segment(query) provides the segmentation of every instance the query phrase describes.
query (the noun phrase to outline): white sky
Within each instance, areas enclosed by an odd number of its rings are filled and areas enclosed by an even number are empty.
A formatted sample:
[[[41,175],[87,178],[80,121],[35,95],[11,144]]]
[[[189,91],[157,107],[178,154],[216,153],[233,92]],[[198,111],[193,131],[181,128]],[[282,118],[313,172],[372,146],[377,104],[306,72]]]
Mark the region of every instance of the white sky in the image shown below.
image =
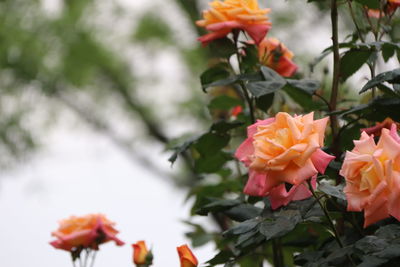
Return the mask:
[[[50,233],[58,227],[57,221],[68,216],[99,212],[106,214],[109,218],[117,223],[116,228],[120,230],[119,237],[127,243],[122,249],[110,243],[102,246],[95,267],[132,266],[131,259],[132,250],[130,244],[144,238],[149,245],[153,245],[155,257],[154,267],[180,266],[175,247],[187,242],[182,234],[188,229],[179,221],[188,217],[188,205],[184,205],[185,192],[178,190],[146,170],[143,166],[133,164],[120,150],[116,148],[106,139],[82,128],[61,126],[48,138],[47,148],[33,161],[25,164],[16,171],[5,175],[1,181],[0,198],[1,229],[0,244],[1,266],[8,267],[40,266],[47,267],[71,267],[68,253],[54,249],[47,243],[52,240]],[[194,251],[201,262],[208,260],[213,254],[211,246]],[[164,156],[155,160],[165,160]]]

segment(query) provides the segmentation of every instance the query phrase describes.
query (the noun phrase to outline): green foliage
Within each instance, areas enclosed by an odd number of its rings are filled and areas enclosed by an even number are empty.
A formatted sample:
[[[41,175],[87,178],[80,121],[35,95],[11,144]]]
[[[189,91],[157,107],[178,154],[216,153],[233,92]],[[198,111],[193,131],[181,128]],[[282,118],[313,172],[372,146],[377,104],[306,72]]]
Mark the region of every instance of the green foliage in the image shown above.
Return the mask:
[[[170,44],[173,41],[172,36],[172,31],[167,23],[158,15],[152,12],[148,12],[150,13],[146,13],[141,17],[133,35],[133,41],[138,42],[149,43],[156,40],[166,44]]]

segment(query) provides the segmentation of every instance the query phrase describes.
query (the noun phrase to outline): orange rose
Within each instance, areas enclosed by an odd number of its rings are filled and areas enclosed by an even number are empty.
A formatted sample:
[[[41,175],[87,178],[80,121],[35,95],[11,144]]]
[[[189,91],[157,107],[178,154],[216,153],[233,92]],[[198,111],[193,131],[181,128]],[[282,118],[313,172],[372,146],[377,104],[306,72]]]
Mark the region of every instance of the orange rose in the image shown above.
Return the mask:
[[[183,245],[179,247],[177,247],[177,250],[179,255],[181,266],[182,267],[197,267],[198,265],[198,261],[190,249],[187,245]]]
[[[147,248],[146,243],[143,241],[138,241],[137,243],[133,244],[132,245],[132,246],[134,250],[133,257],[133,261],[136,265],[140,265],[147,264],[147,265],[151,264],[151,259],[152,257],[150,253]]]
[[[292,60],[294,54],[289,50],[287,49],[285,45],[281,43],[278,39],[274,38],[264,38],[259,45],[258,50],[259,61],[264,65],[273,69],[281,75],[285,77],[289,77],[293,75],[296,71],[298,67]]]
[[[275,209],[283,205],[287,205],[291,200],[300,200],[310,197],[311,193],[303,182],[319,173],[324,173],[327,166],[334,157],[325,153],[321,150],[324,140],[324,134],[328,118],[317,120],[313,120],[313,112],[303,116],[297,116],[293,117],[284,112],[280,112],[273,118],[260,121],[248,127],[248,138],[240,145],[235,154],[236,158],[243,162],[249,169],[249,179],[244,189],[244,193],[255,196],[268,196],[270,200],[272,208]],[[289,192],[286,191],[285,183],[293,185]],[[315,183],[315,178],[311,183]]]
[[[382,129],[381,137],[376,145],[372,135],[370,136],[363,131],[360,140],[354,142],[355,146],[352,151],[347,151],[340,174],[346,179],[346,186],[344,189],[348,202],[347,211],[360,211],[364,210],[364,227],[374,223],[391,215],[400,221],[400,138],[397,133],[396,125],[392,124],[391,130],[386,129]]]
[[[72,216],[61,221],[58,230],[57,230],[51,234],[58,239],[49,244],[58,249],[62,249],[68,251],[75,251],[76,249],[87,248],[98,250],[100,244],[113,240],[118,246],[125,244],[115,236],[119,232],[113,227],[114,223],[110,221],[102,214],[90,214],[80,217]]]
[[[230,33],[234,29],[238,29],[247,32],[252,39],[258,44],[265,36],[270,28],[271,24],[266,15],[271,10],[267,9],[260,9],[257,0],[225,0],[223,2],[216,0],[208,4],[212,7],[208,10],[203,11],[203,19],[196,22],[197,26],[206,28],[210,33],[200,37],[198,40],[202,42],[204,46],[213,40],[224,37]]]
[[[379,136],[381,135],[381,131],[383,128],[390,129],[393,123],[395,123],[397,127],[400,127],[400,123],[398,123],[394,122],[391,118],[387,117],[383,122],[380,122],[376,123],[376,125],[372,127],[366,128],[361,129],[361,132],[365,132],[369,135]]]

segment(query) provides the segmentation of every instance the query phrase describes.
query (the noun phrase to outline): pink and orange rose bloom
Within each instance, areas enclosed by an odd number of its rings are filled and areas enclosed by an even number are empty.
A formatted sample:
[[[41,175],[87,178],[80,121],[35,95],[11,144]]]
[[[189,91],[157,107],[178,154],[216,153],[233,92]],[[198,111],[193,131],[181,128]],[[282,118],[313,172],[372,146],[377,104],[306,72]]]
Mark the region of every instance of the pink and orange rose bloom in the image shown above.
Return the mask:
[[[352,151],[347,151],[340,174],[346,179],[346,186],[344,189],[348,202],[347,211],[364,211],[364,227],[383,219],[392,216],[400,221],[400,138],[397,132],[396,124],[393,123],[390,130],[385,128],[381,129],[381,137],[376,145],[373,136],[363,132],[361,136],[360,140],[354,141],[355,146]]]
[[[322,151],[321,148],[324,143],[324,132],[329,118],[314,120],[313,113],[301,116],[292,116],[287,113],[281,112],[274,117],[264,120],[260,120],[254,124],[248,127],[247,133],[248,137],[240,146],[235,153],[236,158],[243,162],[249,170],[249,178],[243,192],[253,196],[268,196],[270,200],[272,208],[275,209],[287,204],[293,200],[301,200],[310,197],[311,193],[304,182],[320,173],[324,173],[327,166],[334,157]],[[288,192],[285,186],[285,183],[292,185]],[[315,187],[315,178],[312,181]]]
[[[208,4],[210,5],[210,9],[203,11],[203,19],[196,22],[197,26],[202,27],[211,32],[199,38],[203,45],[206,45],[213,40],[222,38],[229,34],[232,30],[236,29],[244,31],[254,40],[256,44],[260,43],[272,25],[268,20],[267,14],[269,13],[270,9],[260,9],[257,0],[230,0],[220,1],[216,0]]]
[[[183,245],[176,248],[179,256],[180,262],[180,266],[183,267],[197,267],[198,265],[198,260],[187,245]]]
[[[99,245],[113,240],[118,246],[122,246],[124,242],[117,238],[118,231],[114,227],[114,223],[110,221],[102,214],[90,214],[83,216],[72,216],[61,221],[59,227],[56,231],[52,232],[52,236],[56,237],[56,239],[50,243],[53,247],[71,252],[77,249],[84,248],[99,250]]]
[[[264,65],[273,69],[282,76],[288,77],[292,76],[296,72],[298,67],[292,60],[293,56],[294,56],[292,52],[283,44],[279,40],[275,38],[264,38],[260,43],[258,47],[258,55],[260,63]]]

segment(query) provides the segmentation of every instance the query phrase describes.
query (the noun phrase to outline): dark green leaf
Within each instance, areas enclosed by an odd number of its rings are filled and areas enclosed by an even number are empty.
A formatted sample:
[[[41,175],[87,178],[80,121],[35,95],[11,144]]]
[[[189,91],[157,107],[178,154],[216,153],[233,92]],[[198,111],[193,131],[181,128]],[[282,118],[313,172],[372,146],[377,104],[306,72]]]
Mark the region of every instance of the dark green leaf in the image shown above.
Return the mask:
[[[272,106],[275,94],[273,93],[269,94],[267,94],[260,97],[256,98],[256,104],[259,109],[267,113],[269,108]]]
[[[210,202],[206,205],[200,208],[196,213],[200,215],[206,215],[210,212],[216,212],[230,209],[235,206],[237,206],[242,203],[240,200],[218,199],[213,198],[209,198]]]
[[[340,64],[340,74],[343,81],[344,81],[358,70],[362,67],[361,66],[365,64],[371,55],[373,51],[367,51],[351,49],[352,50],[347,51],[341,59]]]
[[[380,8],[380,4],[379,0],[355,0],[355,1],[364,6],[366,6],[371,9],[378,9]]]
[[[385,72],[378,75],[374,78],[368,81],[361,90],[360,93],[360,94],[384,82],[392,83],[400,83],[400,68],[396,69],[393,69],[395,70]]]
[[[223,57],[228,58],[232,55],[236,53],[236,47],[232,40],[229,39],[225,37],[226,38],[220,38],[212,41],[209,45],[211,54],[215,57]]]
[[[237,121],[227,122],[229,121],[227,121],[222,120],[217,122],[212,125],[210,130],[213,131],[220,133],[225,133],[232,129],[238,128],[239,127],[243,125],[243,122]]]
[[[321,87],[320,82],[313,80],[304,79],[302,80],[294,80],[288,79],[287,82],[293,87],[301,90],[310,95],[313,95],[315,92],[317,90]]]
[[[194,166],[195,171],[198,173],[214,173],[220,170],[226,162],[232,159],[231,155],[227,153],[220,151],[219,152],[202,157],[196,159]]]
[[[318,191],[319,190],[323,192],[328,195],[333,196],[340,199],[345,200],[346,200],[346,197],[343,191],[344,185],[344,184],[337,185],[337,186],[330,185],[329,183],[323,182],[325,183],[321,183],[318,187]]]
[[[224,236],[228,236],[235,235],[243,234],[253,230],[257,228],[260,223],[258,220],[252,219],[243,222],[231,228],[223,233]]]
[[[206,133],[199,138],[194,145],[196,149],[202,156],[213,155],[218,152],[226,146],[229,142],[230,138],[228,135],[212,133]]]
[[[227,85],[232,83],[236,81],[236,77],[228,77],[230,76],[230,72],[228,70],[227,64],[221,63],[220,63],[208,69],[201,74],[200,78],[203,89],[204,90],[209,87]]]
[[[273,93],[282,88],[286,83],[284,80],[271,80],[273,81],[268,81],[252,82],[248,84],[247,83],[247,87],[252,94],[257,98],[266,95]]]
[[[277,72],[272,69],[265,66],[262,66],[261,69],[262,75],[263,75],[265,80],[268,81],[279,81],[285,83],[284,77],[283,79]]]
[[[224,214],[230,218],[235,221],[242,222],[251,219],[260,215],[262,211],[262,209],[261,209],[249,204],[241,204],[231,208],[228,210],[224,211]]]
[[[208,104],[209,109],[213,109],[213,110],[217,109],[224,110],[229,110],[236,106],[241,105],[242,105],[242,103],[239,99],[235,98],[225,95],[221,95],[212,99],[209,105]]]

